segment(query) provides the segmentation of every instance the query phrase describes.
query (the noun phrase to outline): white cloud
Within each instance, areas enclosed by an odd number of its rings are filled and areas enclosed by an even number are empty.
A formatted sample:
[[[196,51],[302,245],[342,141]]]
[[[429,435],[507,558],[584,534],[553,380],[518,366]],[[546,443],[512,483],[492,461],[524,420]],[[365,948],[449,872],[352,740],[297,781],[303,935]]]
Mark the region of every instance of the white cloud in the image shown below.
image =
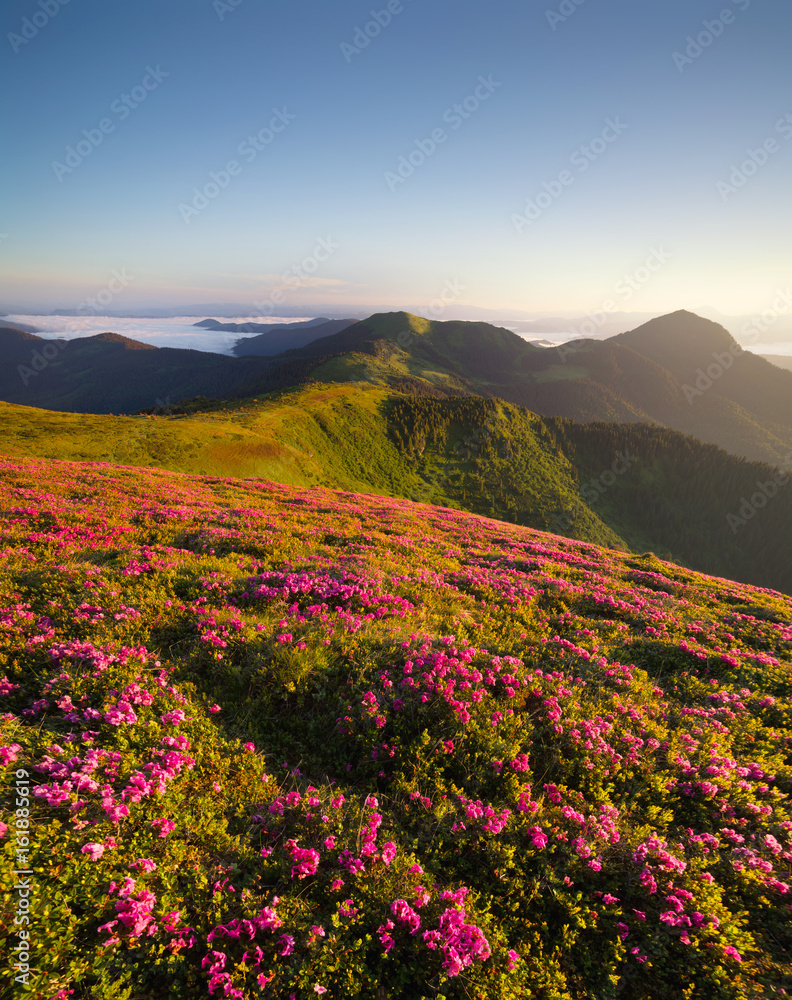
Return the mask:
[[[188,349],[231,355],[233,345],[239,337],[244,335],[206,330],[195,326],[196,317],[182,317],[153,319],[92,316],[24,315],[19,314],[1,317],[0,324],[13,327],[15,321],[35,328],[38,335],[48,339],[63,338],[69,340],[96,335],[103,332],[113,332],[134,340],[160,347]],[[220,322],[282,324],[304,321],[314,317],[288,318],[254,316],[229,318],[212,316]]]

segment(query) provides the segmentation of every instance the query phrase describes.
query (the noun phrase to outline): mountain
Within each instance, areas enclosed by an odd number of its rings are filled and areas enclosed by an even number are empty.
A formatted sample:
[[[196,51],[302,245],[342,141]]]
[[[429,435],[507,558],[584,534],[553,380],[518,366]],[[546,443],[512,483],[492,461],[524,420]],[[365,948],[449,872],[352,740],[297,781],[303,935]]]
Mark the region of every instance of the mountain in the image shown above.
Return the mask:
[[[294,348],[302,347],[316,339],[336,333],[354,324],[356,320],[331,320],[324,317],[288,324],[272,324],[251,322],[239,323],[222,323],[213,319],[207,319],[193,325],[209,330],[259,336],[246,336],[237,341],[233,348],[233,353],[237,356],[270,356],[279,354]]]
[[[272,356],[305,346],[315,340],[338,333],[353,325],[357,321],[341,319],[337,320],[317,319],[305,324],[270,326],[263,324],[240,324],[236,330],[230,332],[257,333],[259,336],[248,336],[237,341],[233,349],[235,356]],[[216,329],[228,330],[230,326],[223,326]]]
[[[363,378],[401,388],[427,386],[503,398],[543,414],[569,417],[578,421],[649,422],[667,426],[749,458],[780,464],[792,456],[792,376],[756,355],[743,351],[723,327],[682,310],[605,341],[579,340],[551,349],[538,349],[510,331],[489,324],[429,321],[404,313],[377,314],[332,337],[321,338],[292,354],[305,358],[327,354],[333,359],[314,368],[313,378],[338,380]]]
[[[508,328],[523,336],[554,333],[559,334],[569,333],[588,328],[592,323],[591,316],[579,316],[575,317],[549,317],[528,321],[509,322]],[[655,317],[657,313],[640,313],[614,312],[598,318],[597,325],[597,338],[608,337],[634,329],[638,325]]]
[[[39,332],[38,328],[30,324],[14,321],[14,329],[26,332],[35,333]],[[4,317],[0,314],[0,326],[2,326],[2,321]]]
[[[247,321],[243,323],[221,322],[212,318],[197,322],[193,326],[216,331],[252,333],[257,333],[277,331],[279,332],[291,330],[297,331],[306,330],[336,321],[332,321],[325,316],[291,323],[272,324]],[[352,320],[345,321],[349,325],[356,321]]]
[[[751,459],[778,465],[788,464],[792,455],[792,373],[741,349],[724,327],[681,310],[604,341],[580,340],[554,348],[538,348],[511,331],[488,323],[428,320],[403,312],[377,314],[329,335],[316,337],[322,325],[305,330],[312,342],[274,356],[229,358],[200,352],[169,349],[141,352],[106,336],[73,341],[38,374],[20,375],[25,365],[30,371],[31,344],[12,331],[0,331],[0,356],[10,359],[0,376],[0,400],[57,409],[102,412],[127,412],[152,407],[158,398],[174,404],[195,395],[240,398],[313,381],[368,382],[395,390],[435,396],[478,395],[503,399],[543,414],[568,417],[580,422],[647,422],[672,428]]]
[[[763,358],[772,364],[783,369],[792,370],[792,356],[788,355],[762,355]]]
[[[159,467],[177,472],[265,479],[304,487],[319,486],[401,497],[453,507],[615,548],[656,552],[692,568],[792,593],[792,575],[786,542],[792,522],[792,491],[774,468],[742,459],[668,429],[646,424],[577,424],[565,419],[540,416],[502,401],[477,397],[415,397],[365,383],[335,383],[288,390],[245,402],[194,401],[170,414],[115,417],[59,413],[0,404],[0,454]]]
[[[0,398],[12,402],[59,410],[101,413],[124,413],[158,405],[166,406],[196,395],[218,397],[235,394],[246,381],[262,382],[268,365],[261,359],[236,359],[200,351],[155,347],[110,332],[68,341],[46,339],[18,330],[2,328],[0,332]]]
[[[2,970],[3,996],[193,1000],[197,997],[379,999],[535,1000],[763,1000],[788,994],[792,979],[789,865],[792,854],[791,600],[775,593],[699,575],[648,555],[638,557],[441,507],[352,493],[80,463],[7,458],[0,462],[0,611],[1,803],[0,874],[7,889],[0,938],[15,956]]]

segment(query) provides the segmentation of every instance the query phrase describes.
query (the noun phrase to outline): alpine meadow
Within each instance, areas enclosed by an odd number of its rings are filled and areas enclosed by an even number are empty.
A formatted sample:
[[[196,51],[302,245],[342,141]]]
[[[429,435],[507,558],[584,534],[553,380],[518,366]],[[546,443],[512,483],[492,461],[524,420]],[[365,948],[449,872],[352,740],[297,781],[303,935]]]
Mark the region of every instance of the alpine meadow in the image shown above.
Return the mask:
[[[0,69],[8,150],[0,165],[0,765],[0,1000],[781,1000],[792,996],[792,274],[789,255],[790,7],[782,0],[725,0],[722,9],[675,0],[651,7],[622,0],[478,3],[471,0],[175,1],[8,0]]]

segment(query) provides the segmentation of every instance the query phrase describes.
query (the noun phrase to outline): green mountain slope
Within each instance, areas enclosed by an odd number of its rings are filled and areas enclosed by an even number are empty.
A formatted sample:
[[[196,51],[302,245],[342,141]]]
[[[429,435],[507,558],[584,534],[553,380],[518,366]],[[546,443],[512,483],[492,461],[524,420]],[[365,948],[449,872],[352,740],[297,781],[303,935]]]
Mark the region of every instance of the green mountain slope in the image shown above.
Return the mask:
[[[394,390],[433,396],[478,395],[504,399],[540,413],[583,421],[648,422],[672,428],[749,458],[779,464],[792,457],[792,374],[757,356],[742,351],[723,327],[682,310],[605,341],[580,341],[557,348],[537,348],[505,329],[485,323],[432,321],[403,312],[379,314],[277,356],[232,358],[198,352],[151,348],[111,334],[77,340],[61,348],[17,331],[0,330],[0,400],[55,409],[91,412],[132,412],[157,405],[173,405],[194,395],[238,399],[312,382],[367,382]],[[30,358],[45,350],[56,353],[36,370]]]
[[[668,429],[644,424],[576,424],[562,418],[545,418],[503,401],[473,397],[439,398],[399,394],[374,384],[309,385],[242,403],[211,404],[206,412],[118,417],[64,414],[0,404],[0,453],[165,468],[173,471],[221,476],[254,477],[300,486],[319,485],[441,504],[610,546],[654,551],[693,568],[791,592],[792,570],[786,555],[792,515],[792,489],[773,467],[741,459]]]
[[[432,387],[504,398],[540,413],[587,421],[648,422],[664,425],[753,459],[779,463],[792,454],[792,377],[760,357],[742,351],[723,327],[683,310],[652,321],[634,331],[603,341],[578,341],[556,348],[538,349],[507,330],[484,323],[434,322],[406,313],[379,314],[293,353],[304,358],[333,354],[334,360],[315,369],[316,378],[362,379],[395,386],[405,375]],[[364,360],[363,355],[377,358],[377,363]],[[706,371],[722,373],[710,379]]]
[[[475,398],[444,401],[443,430],[417,460],[413,444],[402,443],[401,414],[411,421],[412,400],[366,384],[311,385],[242,404],[226,402],[207,412],[188,415],[118,417],[65,414],[0,404],[3,431],[0,453],[77,460],[105,461],[121,465],[156,466],[173,471],[222,476],[256,477],[299,486],[321,485],[465,507],[550,531],[561,512],[576,507],[578,495],[575,469],[549,440],[541,418],[503,403]],[[569,533],[604,545],[624,545],[584,504],[568,524]],[[495,446],[497,461],[485,468],[478,443],[499,427]]]

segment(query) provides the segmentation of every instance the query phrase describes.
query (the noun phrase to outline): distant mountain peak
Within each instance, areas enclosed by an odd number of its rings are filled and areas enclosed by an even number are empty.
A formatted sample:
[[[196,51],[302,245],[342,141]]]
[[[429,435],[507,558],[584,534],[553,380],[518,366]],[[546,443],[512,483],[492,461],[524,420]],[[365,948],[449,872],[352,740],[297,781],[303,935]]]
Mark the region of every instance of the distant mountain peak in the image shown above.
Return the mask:
[[[611,339],[626,346],[633,346],[643,351],[646,347],[652,347],[672,353],[676,356],[730,350],[737,346],[737,342],[725,327],[718,323],[700,316],[687,310],[679,310],[672,313],[650,320],[634,330],[618,335]]]
[[[128,350],[159,350],[158,347],[135,340],[113,332],[105,332],[84,338],[75,338],[73,342],[81,341],[85,344],[116,344],[122,346]]]

